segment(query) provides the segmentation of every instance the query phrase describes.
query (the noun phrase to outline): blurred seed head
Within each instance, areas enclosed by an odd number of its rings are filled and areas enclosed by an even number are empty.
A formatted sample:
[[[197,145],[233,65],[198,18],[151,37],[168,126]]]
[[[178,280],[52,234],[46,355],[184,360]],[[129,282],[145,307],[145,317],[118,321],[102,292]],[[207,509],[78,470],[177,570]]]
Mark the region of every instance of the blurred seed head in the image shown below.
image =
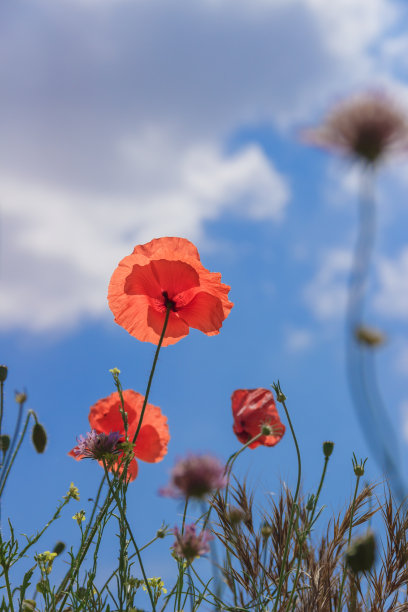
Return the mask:
[[[406,113],[388,96],[381,92],[368,91],[351,97],[338,104],[328,115],[321,125],[304,133],[304,138],[306,142],[350,156],[370,165],[377,163],[387,155],[394,152],[406,152],[408,148],[408,118]]]

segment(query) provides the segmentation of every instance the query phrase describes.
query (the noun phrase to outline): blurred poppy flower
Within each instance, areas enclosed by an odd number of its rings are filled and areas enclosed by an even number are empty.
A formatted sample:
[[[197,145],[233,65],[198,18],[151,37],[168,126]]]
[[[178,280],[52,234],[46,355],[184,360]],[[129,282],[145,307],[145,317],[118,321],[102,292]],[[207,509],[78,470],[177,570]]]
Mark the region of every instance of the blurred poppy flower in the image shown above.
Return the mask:
[[[154,463],[163,459],[167,452],[167,447],[170,437],[166,418],[158,407],[148,403],[146,409],[143,420],[136,442],[133,446],[134,457],[130,462],[128,468],[129,479],[133,480],[137,477],[138,467],[136,458],[147,462]],[[125,442],[125,432],[122,417],[120,412],[121,404],[118,392],[114,392],[109,396],[98,401],[90,408],[89,421],[92,430],[98,434],[102,433],[112,437],[112,432],[120,432],[120,442]],[[124,405],[128,421],[128,439],[132,440],[138,425],[144,400],[142,395],[132,390],[123,390]],[[70,451],[69,455],[78,460],[90,456],[83,451],[83,440]],[[118,454],[118,462],[120,462],[124,452]]]
[[[283,436],[285,432],[285,427],[281,422],[276,407],[273,395],[271,391],[263,388],[255,389],[243,389],[235,390],[232,395],[232,409],[234,421],[233,426],[233,431],[241,442],[245,444],[252,438],[264,431],[267,432],[248,446],[255,449],[258,445],[273,446],[277,444]]]
[[[408,150],[408,116],[396,106],[394,102],[386,96],[378,92],[367,92],[352,97],[337,105],[328,116],[322,125],[316,128],[308,130],[304,133],[304,138],[307,142],[357,158],[366,163],[373,164],[381,160],[385,154],[397,151],[402,152]]]
[[[122,259],[112,276],[108,291],[108,301],[116,322],[139,340],[158,344],[164,324],[167,307],[171,307],[167,327],[162,345],[167,346],[175,343],[189,333],[189,328],[193,327],[209,335],[218,334],[223,322],[233,305],[228,299],[229,286],[221,283],[221,274],[209,272],[201,263],[197,248],[186,239],[174,237],[161,237],[143,245],[136,246],[132,254]]]

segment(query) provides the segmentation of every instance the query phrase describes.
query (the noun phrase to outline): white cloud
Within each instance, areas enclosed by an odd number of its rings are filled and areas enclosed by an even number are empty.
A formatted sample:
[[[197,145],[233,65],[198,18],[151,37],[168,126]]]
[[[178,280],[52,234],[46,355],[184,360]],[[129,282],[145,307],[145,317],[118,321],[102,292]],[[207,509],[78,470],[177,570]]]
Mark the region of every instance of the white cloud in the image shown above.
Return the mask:
[[[0,196],[3,203],[3,231],[2,300],[0,306],[0,328],[23,327],[36,331],[75,324],[83,315],[99,316],[107,312],[106,299],[108,281],[116,263],[130,251],[134,245],[160,235],[182,235],[194,240],[202,238],[203,223],[230,209],[246,217],[279,220],[290,196],[288,186],[256,146],[250,146],[229,157],[222,157],[219,152],[210,148],[193,149],[172,159],[172,177],[167,183],[162,176],[155,189],[153,184],[127,195],[107,194],[80,194],[33,183],[21,185],[19,181],[0,177]],[[139,154],[138,147],[145,151],[147,162],[139,171],[144,172],[154,154],[143,142],[127,148],[137,160]]]
[[[289,352],[296,353],[303,352],[312,346],[313,342],[313,336],[312,332],[308,329],[300,328],[293,328],[286,331],[286,340],[285,344],[286,348]]]
[[[0,144],[0,192],[3,220],[3,260],[1,324],[38,330],[76,323],[82,315],[100,316],[105,308],[106,272],[135,243],[162,234],[181,234],[196,240],[205,238],[205,222],[227,211],[256,220],[280,221],[290,194],[287,182],[256,146],[246,146],[233,155],[222,154],[229,137],[246,125],[268,122],[278,129],[292,127],[323,107],[333,95],[374,79],[387,80],[391,45],[387,31],[400,15],[389,0],[357,3],[353,0],[201,0],[130,1],[55,0],[27,0],[17,3],[6,0],[0,7],[0,61],[2,136]],[[333,308],[334,298],[326,298],[319,307],[324,313]]]
[[[335,317],[344,316],[346,306],[347,292],[347,281],[350,269],[352,259],[351,252],[344,249],[337,248],[328,250],[321,255],[319,269],[315,277],[306,288],[304,292],[304,297],[309,306],[317,318],[326,320]]]
[[[379,259],[377,268],[377,272],[379,283],[379,288],[374,301],[375,306],[380,313],[389,317],[395,317],[401,319],[408,319],[408,247],[403,247],[398,256],[394,258],[384,256]]]

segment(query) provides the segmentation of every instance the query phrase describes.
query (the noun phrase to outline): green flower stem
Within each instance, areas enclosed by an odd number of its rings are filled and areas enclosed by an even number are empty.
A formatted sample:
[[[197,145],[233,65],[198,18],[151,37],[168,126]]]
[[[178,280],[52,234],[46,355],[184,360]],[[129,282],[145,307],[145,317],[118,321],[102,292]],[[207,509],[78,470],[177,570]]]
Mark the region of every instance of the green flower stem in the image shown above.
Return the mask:
[[[288,557],[290,541],[294,524],[294,519],[297,501],[299,493],[301,478],[301,458],[298,443],[285,401],[285,397],[281,391],[279,380],[277,384],[273,386],[277,394],[277,399],[283,406],[288,421],[295,446],[297,455],[298,468],[297,483],[294,497],[292,501],[292,506],[289,521],[288,533],[286,541],[280,574],[278,588],[274,605],[273,612],[277,611],[284,579],[285,571],[285,565]]]
[[[187,509],[189,501],[189,497],[187,495],[185,502],[183,514],[182,525],[181,533],[183,536],[184,532],[186,517]]]
[[[127,518],[126,513],[121,502],[120,498],[118,494],[119,486],[115,489],[115,488],[110,480],[105,460],[103,458],[103,465],[107,482],[110,490],[113,496],[118,507],[122,522],[126,525],[127,530],[133,543],[138,560],[151,602],[153,610],[152,612],[155,612],[156,610],[153,594],[145,572],[143,564],[140,553]]]
[[[4,573],[7,591],[8,595],[9,603],[9,608],[10,612],[14,612],[13,599],[11,587],[9,577],[9,567],[7,566],[3,566]]]
[[[13,453],[17,440],[21,424],[23,414],[23,410],[25,402],[21,401],[19,404],[19,409],[16,423],[13,435],[6,457],[5,462],[3,466],[2,471],[0,478],[1,490],[2,490],[4,486],[4,482],[9,472],[10,461],[12,457],[13,462],[15,457]],[[1,496],[1,491],[0,495]]]
[[[240,454],[246,450],[251,444],[259,439],[263,435],[261,431],[260,433],[253,437],[246,443],[237,451],[230,456],[226,463],[224,473],[229,479],[232,470],[232,466]],[[224,501],[225,505],[227,502],[229,484],[228,480],[225,488]],[[210,506],[209,512],[212,510]]]
[[[113,499],[110,489],[104,503],[97,517],[93,526],[89,531],[88,537],[84,539],[74,563],[74,571],[70,570],[66,575],[58,588],[56,596],[56,601],[64,595],[60,609],[60,612],[64,611],[64,606],[68,598],[70,589],[74,583],[78,574],[81,565],[86,555],[96,533],[99,524],[109,508],[110,505]]]
[[[170,311],[171,306],[167,304],[165,319],[163,327],[159,341],[155,354],[146,390],[145,394],[145,398],[143,404],[138,426],[132,441],[132,444],[135,444],[138,435],[141,427],[147,403],[154,374],[160,350],[163,341],[169,318],[171,309]]]
[[[29,409],[26,419],[20,438],[17,445],[11,458],[8,462],[8,466],[6,470],[6,468],[6,463],[4,467],[5,471],[2,476],[0,490],[0,498],[2,494],[9,474],[15,459],[17,455],[22,443],[26,433],[30,418],[34,413]],[[20,406],[20,411],[22,411],[22,403]],[[18,435],[18,430],[16,427],[16,431]]]
[[[145,544],[145,545],[138,549],[140,553],[156,541],[157,540],[162,538],[156,535],[155,537]],[[118,570],[114,570],[107,580],[105,582],[103,586],[100,590],[101,594],[105,589],[109,583],[116,574]],[[136,552],[129,556],[129,561],[135,557],[136,555],[137,557],[137,552]],[[174,587],[173,591],[176,588]]]
[[[103,486],[105,481],[105,474],[102,478],[100,483],[98,489],[96,497],[94,501],[92,512],[87,526],[85,530],[85,537],[87,537],[87,534],[92,525],[93,520],[97,509],[98,504],[102,491]]]
[[[125,434],[125,438],[128,442],[128,423],[127,414],[125,410],[125,407],[123,395],[123,388],[119,378],[119,370],[115,369],[111,371],[113,376],[114,382],[118,392],[121,404],[121,408],[120,411],[122,418],[124,426]]]
[[[350,545],[352,533],[352,529],[355,506],[359,483],[361,476],[357,474],[356,479],[356,484],[354,494],[351,511],[349,531],[348,540],[348,546]],[[337,612],[341,612],[342,592],[343,594],[344,585],[346,577],[347,569],[344,563],[342,578],[339,595],[339,600],[337,610]]]
[[[65,591],[65,595],[60,610],[62,611],[69,594],[69,590],[74,582],[80,567],[91,544],[99,523],[107,511],[113,499],[109,489],[104,503],[96,519],[93,527],[88,530],[89,535],[84,545],[81,546],[75,561],[75,568],[73,574],[69,571],[64,578],[58,589],[57,594],[62,595]],[[167,306],[165,319],[162,331],[155,354],[152,367],[149,378],[144,401],[137,429],[132,442],[134,444],[139,433],[141,427],[146,406],[160,349],[163,341],[170,313],[170,306]],[[125,465],[118,482],[118,487],[122,485],[126,473]],[[66,585],[69,580],[69,584],[66,590]],[[103,480],[99,488],[102,488]],[[130,456],[127,461],[130,461]]]

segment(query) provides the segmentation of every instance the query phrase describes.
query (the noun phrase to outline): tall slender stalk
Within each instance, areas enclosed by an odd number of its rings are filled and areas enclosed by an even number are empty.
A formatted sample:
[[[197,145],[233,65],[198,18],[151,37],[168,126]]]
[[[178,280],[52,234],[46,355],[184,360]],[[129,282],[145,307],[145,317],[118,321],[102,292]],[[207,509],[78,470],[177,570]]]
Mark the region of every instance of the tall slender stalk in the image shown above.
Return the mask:
[[[301,479],[301,456],[296,436],[285,401],[286,397],[282,392],[279,381],[273,384],[273,387],[276,393],[277,401],[281,403],[284,408],[296,449],[298,468],[297,482],[296,487],[295,494],[292,500],[291,510],[289,519],[288,532],[286,540],[279,579],[278,588],[274,603],[273,612],[277,611],[284,579],[285,575],[285,567],[288,556],[290,541],[294,524],[295,514],[299,492]]]
[[[363,432],[374,456],[379,458],[381,466],[388,475],[392,483],[394,491],[401,503],[405,496],[405,487],[398,467],[397,448],[397,439],[382,398],[373,361],[369,370],[367,366],[367,352],[374,349],[362,345],[355,337],[356,332],[363,324],[369,274],[376,234],[376,204],[374,194],[375,166],[371,164],[364,169],[361,179],[358,207],[359,212],[357,237],[349,280],[346,319],[346,369],[352,400]]]

